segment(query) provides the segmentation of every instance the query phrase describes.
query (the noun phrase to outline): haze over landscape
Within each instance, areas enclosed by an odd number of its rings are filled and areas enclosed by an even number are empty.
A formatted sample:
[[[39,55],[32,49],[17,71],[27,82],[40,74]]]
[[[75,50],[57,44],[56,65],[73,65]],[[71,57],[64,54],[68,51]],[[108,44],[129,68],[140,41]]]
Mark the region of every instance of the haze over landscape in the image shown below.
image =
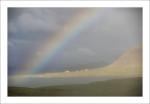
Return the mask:
[[[122,54],[118,59],[111,64],[102,68],[88,69],[84,69],[76,71],[71,71],[57,72],[40,74],[22,75],[18,75],[11,77],[10,78],[10,85],[13,84],[11,85],[25,86],[32,87],[50,85],[60,85],[64,83],[67,84],[88,83],[94,81],[99,81],[113,79],[123,78],[127,78],[142,77],[142,47],[135,47]],[[40,82],[39,79],[45,79],[45,82],[43,83],[41,84],[41,80]],[[26,82],[24,82],[25,79],[28,80],[30,80],[30,83]],[[65,79],[70,78],[67,80]],[[48,83],[44,84],[46,82]],[[88,79],[89,81],[86,80]],[[22,80],[23,82],[21,82]],[[76,78],[78,79],[75,79]],[[56,82],[53,82],[54,81]]]
[[[8,83],[9,87],[8,92],[9,96],[19,95],[36,96],[49,95],[47,96],[58,95],[94,95],[104,96],[107,95],[121,95],[141,96],[142,92],[142,21],[142,8],[8,8]],[[118,86],[123,88],[121,90],[117,91]],[[77,92],[78,88],[82,91]],[[111,89],[107,86],[112,86],[112,89]],[[83,88],[87,89],[84,92]],[[116,93],[115,93],[111,91],[116,91]],[[55,87],[48,87],[53,86]]]

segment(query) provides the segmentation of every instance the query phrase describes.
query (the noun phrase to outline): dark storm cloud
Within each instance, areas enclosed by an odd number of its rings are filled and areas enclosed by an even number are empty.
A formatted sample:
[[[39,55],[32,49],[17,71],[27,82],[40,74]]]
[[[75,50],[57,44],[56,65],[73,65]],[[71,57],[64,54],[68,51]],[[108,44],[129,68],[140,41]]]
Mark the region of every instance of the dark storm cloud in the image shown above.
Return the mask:
[[[59,57],[54,58],[54,61],[43,67],[43,69],[51,69],[49,70],[42,70],[45,71],[51,71],[54,69],[62,70],[63,69],[75,69],[96,67],[100,67],[109,64],[125,51],[126,49],[134,47],[142,43],[142,8],[99,8],[98,11],[97,17],[91,24],[81,31],[79,36],[74,39],[61,50]],[[36,48],[48,37],[53,37],[53,34],[57,33],[67,22],[69,20],[74,17],[76,13],[80,12],[81,8],[8,8],[8,37],[9,59],[9,67],[12,67],[8,70],[19,70],[19,69],[33,53],[36,54],[40,54],[40,52],[35,52]]]
[[[28,33],[29,32],[46,32],[57,31],[55,30],[61,27],[66,21],[73,13],[75,13],[73,9],[49,9],[33,8],[24,8],[14,9],[14,10],[10,8],[9,11],[10,16],[9,19],[10,20],[9,23],[10,28],[9,32],[11,32],[11,33],[19,31]],[[15,22],[11,21],[11,16],[14,21]],[[10,30],[14,30],[14,27],[16,31],[12,31]]]

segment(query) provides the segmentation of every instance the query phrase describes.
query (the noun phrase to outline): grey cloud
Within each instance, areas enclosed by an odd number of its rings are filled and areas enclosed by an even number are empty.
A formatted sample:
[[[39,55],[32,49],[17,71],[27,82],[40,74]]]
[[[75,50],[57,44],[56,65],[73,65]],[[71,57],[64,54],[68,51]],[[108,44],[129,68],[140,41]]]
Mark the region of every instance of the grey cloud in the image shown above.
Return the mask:
[[[77,51],[79,54],[84,55],[91,56],[95,55],[95,52],[87,48],[78,48]]]
[[[55,71],[60,71],[64,69],[72,67],[74,69],[86,68],[99,67],[109,64],[113,61],[126,50],[142,43],[142,8],[97,8],[97,14],[95,18],[80,31],[78,36],[69,41],[55,57],[52,61],[45,66],[43,66],[44,71],[51,71],[55,69]],[[9,8],[8,19],[8,33],[9,55],[9,66],[15,66],[15,70],[19,70],[17,66],[19,61],[19,64],[24,64],[28,58],[34,54],[40,55],[42,50],[36,51],[37,48],[48,38],[55,36],[58,31],[70,20],[79,12],[85,9],[77,8]],[[87,10],[90,8],[85,8]]]
[[[8,29],[9,33],[16,33],[17,31],[17,29],[14,23],[13,22],[9,22],[8,25]]]
[[[12,18],[13,22],[10,18],[10,31],[11,33],[11,30],[15,30],[12,28],[19,29],[16,31],[29,32],[37,32],[35,31],[42,32],[47,32],[47,34],[53,31],[55,31],[59,29],[61,24],[62,26],[72,14],[71,10],[72,11],[74,11],[73,9],[69,10],[68,9],[64,10],[63,9],[61,10],[56,8],[55,10],[55,8],[51,10],[52,9],[31,8],[33,9],[25,8],[19,8],[19,10],[16,10],[16,8],[13,12],[10,7],[10,13],[11,17],[15,18],[13,20]],[[16,20],[15,17],[11,12],[12,11],[16,16]],[[15,25],[11,26],[13,24]],[[68,14],[65,14],[66,13]]]

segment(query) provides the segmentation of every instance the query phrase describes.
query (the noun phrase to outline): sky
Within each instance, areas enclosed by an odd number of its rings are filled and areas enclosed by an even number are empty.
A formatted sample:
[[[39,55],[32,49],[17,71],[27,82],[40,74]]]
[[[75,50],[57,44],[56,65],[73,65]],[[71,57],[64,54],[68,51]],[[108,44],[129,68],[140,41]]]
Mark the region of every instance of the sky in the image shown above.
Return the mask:
[[[115,60],[125,51],[129,49],[142,44],[142,8],[8,8],[8,71],[10,75],[15,74],[23,70],[37,70],[35,71],[28,71],[31,72],[38,73],[59,71],[70,70],[90,69],[93,68],[102,67],[112,63]],[[54,51],[55,48],[49,49],[51,44],[53,46],[54,41],[55,37],[58,37],[62,35],[62,39],[59,43],[58,47],[59,49]],[[71,38],[65,37],[63,39],[63,34],[61,34],[62,29],[66,29],[68,31],[72,31],[74,32],[68,33]],[[80,19],[80,14],[84,17],[83,13],[88,12],[90,13],[91,11],[95,11],[95,13],[85,18]],[[32,67],[24,67],[26,66],[30,66],[29,64],[37,60],[39,60],[38,64],[32,65]],[[75,27],[67,24],[74,21],[77,22]],[[49,50],[50,51],[45,53],[45,50]],[[54,45],[57,44],[57,40]],[[40,59],[37,57],[43,57]]]

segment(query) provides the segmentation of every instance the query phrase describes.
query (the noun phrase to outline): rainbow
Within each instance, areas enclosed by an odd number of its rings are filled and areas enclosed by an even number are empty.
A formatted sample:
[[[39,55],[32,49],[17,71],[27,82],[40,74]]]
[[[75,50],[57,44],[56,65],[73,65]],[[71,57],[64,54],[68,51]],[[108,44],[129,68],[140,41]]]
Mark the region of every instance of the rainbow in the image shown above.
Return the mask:
[[[38,51],[42,52],[37,56],[37,54],[35,54],[31,57],[30,58],[27,62],[23,67],[23,69],[18,73],[21,74],[31,74],[35,73],[40,70],[41,70],[42,66],[49,62],[58,52],[60,52],[70,40],[78,36],[82,30],[88,26],[88,25],[94,21],[98,13],[97,9],[93,8],[89,8],[91,9],[84,9],[77,13],[74,18],[70,19],[67,24],[65,24],[59,32],[55,34],[53,38],[52,37],[48,37],[46,41],[41,45],[39,49],[37,49],[37,53]]]

